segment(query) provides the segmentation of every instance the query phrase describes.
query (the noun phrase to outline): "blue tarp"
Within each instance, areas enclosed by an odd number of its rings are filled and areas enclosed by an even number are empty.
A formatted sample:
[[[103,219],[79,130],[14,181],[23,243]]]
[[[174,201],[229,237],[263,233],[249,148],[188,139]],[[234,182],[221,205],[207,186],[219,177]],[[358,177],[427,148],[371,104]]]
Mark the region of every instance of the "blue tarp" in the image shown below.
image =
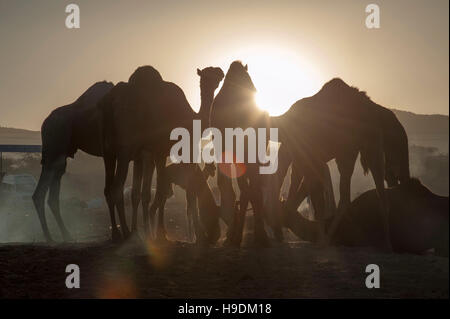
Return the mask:
[[[27,153],[39,153],[43,150],[41,145],[5,145],[0,144],[0,153],[4,152],[8,152]]]

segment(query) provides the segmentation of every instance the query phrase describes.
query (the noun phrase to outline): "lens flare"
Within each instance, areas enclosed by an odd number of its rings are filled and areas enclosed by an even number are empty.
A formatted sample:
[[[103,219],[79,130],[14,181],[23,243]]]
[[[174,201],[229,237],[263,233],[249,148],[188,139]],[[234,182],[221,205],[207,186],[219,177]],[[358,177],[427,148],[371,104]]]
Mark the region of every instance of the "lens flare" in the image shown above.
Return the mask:
[[[125,275],[113,275],[109,278],[106,278],[103,283],[97,295],[101,299],[133,299],[137,297],[137,291],[136,286],[133,279],[129,276]]]
[[[218,163],[218,168],[221,173],[230,178],[236,178],[241,176],[245,174],[246,170],[246,165],[243,163],[236,163],[236,156],[232,152],[226,151],[222,153],[222,163]],[[226,154],[230,154],[232,159],[233,159],[233,163],[225,163]]]

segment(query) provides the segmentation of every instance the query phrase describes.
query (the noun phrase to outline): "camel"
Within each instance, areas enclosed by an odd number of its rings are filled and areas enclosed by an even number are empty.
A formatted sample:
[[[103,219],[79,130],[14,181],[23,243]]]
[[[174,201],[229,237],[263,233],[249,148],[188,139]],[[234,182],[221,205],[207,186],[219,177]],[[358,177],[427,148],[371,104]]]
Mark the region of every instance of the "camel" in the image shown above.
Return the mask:
[[[382,106],[371,101],[365,92],[361,92],[356,88],[348,86],[345,82],[340,79],[334,79],[327,83],[333,87],[328,94],[328,99],[338,99],[348,94],[350,99],[354,98],[362,107],[367,103],[374,119],[378,119],[378,123],[381,124],[381,132],[383,141],[382,145],[384,156],[384,179],[390,187],[409,182],[410,176],[409,161],[408,138],[404,128],[392,111]],[[380,177],[377,178],[373,166],[370,162],[370,157],[364,155],[365,152],[361,152],[361,163],[366,174],[370,168],[375,181],[378,195],[381,201],[380,208],[381,213],[387,209],[383,205],[386,201],[383,197],[384,184]],[[339,222],[339,217],[344,213],[345,209],[341,209],[340,214],[336,219],[330,230],[330,236],[333,236],[333,232]],[[385,227],[385,238],[389,236],[389,229]],[[384,221],[385,226],[388,224],[386,215]],[[337,90],[339,97],[331,91]],[[390,244],[386,243],[387,249],[390,250]],[[344,107],[347,102],[344,97],[343,103]],[[376,183],[376,179],[380,180],[379,184]],[[346,202],[349,203],[349,197]]]
[[[200,210],[200,214],[203,218],[203,220],[207,220],[210,211],[215,211],[215,214],[219,214],[219,209],[216,205],[212,194],[206,181],[211,176],[215,176],[215,166],[210,164],[206,164],[202,171],[198,165],[194,165],[183,163],[170,164],[166,168],[166,178],[164,186],[166,190],[165,194],[172,194],[168,189],[173,184],[177,185],[186,191],[188,231],[189,238],[192,239],[195,232],[196,242],[202,244],[208,243],[208,239],[206,235],[203,227],[199,221],[198,215],[197,200]],[[170,195],[166,195],[163,200],[163,206],[168,196]],[[192,223],[194,227],[194,234],[192,230]]]
[[[375,106],[380,115],[380,121],[382,126],[383,138],[383,146],[385,162],[385,179],[389,187],[392,187],[409,181],[410,177],[409,164],[408,138],[402,125],[392,111],[379,105]],[[295,169],[292,170],[291,185],[288,198],[289,207],[296,210],[297,208],[309,193],[310,184],[315,183],[304,179],[298,174]],[[279,151],[279,164],[276,179],[271,181],[271,187],[272,193],[270,203],[277,202],[280,189],[288,168],[292,164],[292,160],[286,146],[282,144]],[[325,182],[330,185],[330,176],[328,167],[325,164],[321,170],[325,173],[321,182]],[[324,202],[334,205],[334,200],[329,199]],[[328,192],[332,194],[332,190],[328,185]],[[353,90],[353,94],[359,94],[357,90]],[[324,197],[320,196],[318,201],[322,201]],[[349,86],[340,87],[347,90]],[[275,210],[280,211],[278,206]],[[334,210],[332,206],[330,210]],[[335,92],[336,97],[338,92]]]
[[[156,165],[156,159],[151,152],[142,151],[142,161],[134,161],[132,196],[133,217],[132,220],[132,231],[136,231],[137,227],[137,209],[142,196],[142,203],[143,215],[153,217],[158,209],[159,214],[158,229],[161,227],[159,239],[164,241],[165,235],[163,216],[164,212],[164,205],[166,198],[171,196],[170,191],[170,187],[168,195],[157,189],[157,194],[150,208],[150,213],[148,208],[151,198],[150,188],[154,169]],[[214,93],[224,76],[223,71],[217,67],[207,67],[203,69],[197,69],[197,74],[200,78],[200,84],[201,104],[198,112],[195,117],[204,123],[208,123],[209,119],[209,114],[211,105],[214,98]],[[184,188],[190,195],[189,199],[194,198],[191,190]],[[170,182],[162,180],[158,185],[162,185],[170,184]],[[159,171],[156,178],[162,175]],[[187,172],[187,167],[183,166],[185,171]],[[195,170],[195,166],[187,166],[190,167]],[[164,185],[162,189],[168,189]],[[146,219],[145,223],[149,223]]]
[[[316,95],[298,101],[283,115],[271,118],[272,125],[280,128],[280,140],[286,144],[293,159],[293,167],[299,176],[303,176],[315,186],[314,191],[319,194],[323,193],[321,180],[323,179],[320,166],[332,159],[336,159],[340,175],[340,198],[337,215],[328,231],[326,242],[332,237],[341,218],[345,213],[350,203],[350,185],[357,154],[361,153],[361,163],[366,173],[370,170],[375,183],[380,202],[380,212],[383,221],[385,245],[387,250],[392,250],[389,235],[389,209],[384,187],[385,174],[383,117],[385,113],[382,107],[371,101],[365,93],[349,86],[342,80],[336,78],[326,83]],[[296,209],[296,204],[292,205],[293,200],[288,199],[288,209]],[[299,198],[299,194],[292,197]],[[293,181],[299,181],[298,177]]]
[[[250,127],[255,128],[266,127],[266,113],[261,111],[255,104],[254,97],[256,90],[248,72],[248,68],[239,61],[234,61],[230,66],[225,76],[224,83],[221,89],[215,98],[210,112],[210,126],[219,129],[224,137],[225,128],[240,128],[245,129]],[[257,245],[265,246],[269,245],[267,234],[264,228],[262,201],[261,180],[258,169],[258,163],[249,163],[245,153],[244,162],[237,166],[242,169],[237,179],[240,191],[239,210],[235,211],[235,195],[232,186],[231,177],[225,174],[230,171],[231,164],[225,163],[219,163],[217,182],[220,190],[221,209],[227,213],[235,212],[232,223],[228,230],[226,244],[238,246],[242,239],[242,231],[248,204],[250,201],[253,208],[255,223],[255,240]],[[235,153],[235,149],[225,149],[225,152]],[[224,139],[221,144],[226,147]]]
[[[193,121],[197,116],[190,106],[182,90],[173,83],[164,81],[158,71],[149,65],[138,68],[130,77],[128,83],[121,83],[111,90],[98,104],[103,113],[104,123],[103,139],[104,143],[105,174],[108,178],[105,187],[105,193],[112,216],[117,206],[121,227],[127,227],[125,218],[123,200],[123,189],[128,170],[129,162],[138,158],[143,151],[150,152],[155,159],[155,165],[158,171],[156,201],[159,212],[158,238],[166,238],[163,225],[161,206],[164,196],[164,187],[166,159],[172,146],[175,142],[169,139],[171,131],[175,128],[182,127],[191,132]],[[214,243],[220,235],[218,216],[210,211],[209,222],[205,222],[209,240]],[[144,212],[144,229],[149,230],[149,215]]]
[[[32,197],[41,225],[45,238],[49,242],[53,241],[47,225],[45,214],[45,199],[48,190],[49,192],[48,203],[58,224],[64,240],[68,242],[72,239],[64,224],[60,214],[59,198],[61,179],[65,172],[67,157],[73,157],[78,149],[95,156],[102,156],[102,145],[100,137],[101,118],[100,113],[95,106],[100,99],[111,90],[114,85],[110,82],[103,81],[96,83],[89,88],[73,103],[55,109],[44,121],[41,128],[42,146],[42,169],[37,186]]]
[[[389,219],[393,248],[394,252],[403,253],[421,254],[434,248],[436,254],[448,257],[449,249],[449,198],[434,194],[417,179],[412,178],[407,181],[386,190],[390,206],[390,214]],[[350,205],[348,211],[344,217],[346,223],[340,223],[332,240],[332,245],[373,247],[382,249],[384,245],[382,222],[379,217],[378,211],[379,207],[377,193],[374,189],[366,192],[357,197]],[[317,223],[306,219],[299,214],[292,211],[284,210],[284,225],[300,238],[312,242],[317,242]],[[333,218],[326,221],[327,227],[332,224]]]
[[[366,173],[370,170],[374,179],[380,200],[380,212],[384,222],[386,248],[390,250],[387,198],[384,193],[384,179],[389,178],[392,183],[400,179],[407,180],[409,173],[407,138],[403,128],[396,118],[389,111],[374,103],[362,92],[350,87],[340,79],[334,79],[324,85],[321,91],[312,97],[303,99],[297,102],[283,115],[269,118],[271,127],[280,127],[279,138],[285,151],[292,160],[293,170],[293,183],[292,187],[295,191],[303,179],[302,187],[298,188],[299,195],[291,191],[292,196],[288,200],[288,207],[292,208],[293,199],[302,197],[301,193],[310,194],[316,211],[321,215],[324,208],[323,187],[328,169],[324,167],[329,160],[336,159],[341,176],[340,187],[341,197],[338,210],[338,215],[330,229],[328,237],[332,237],[335,229],[350,202],[350,183],[357,154],[361,153],[361,162]],[[221,195],[222,208],[230,209],[235,197],[230,184],[222,179],[222,186],[218,178]],[[235,113],[241,118],[250,118],[236,112],[236,109],[230,109],[229,114],[222,113],[219,117],[219,125],[215,125],[211,119],[212,126],[220,126],[222,122],[227,122],[229,127],[240,126],[231,120],[227,120],[227,116],[232,118]],[[402,135],[396,139],[390,139],[391,145],[384,141],[389,134],[400,130]],[[389,177],[385,172],[385,154],[389,154],[393,155],[387,163],[392,170]],[[234,96],[221,104],[239,104],[239,95]],[[321,230],[323,241],[328,241],[323,224]],[[261,118],[255,110],[252,119]],[[241,240],[241,233],[239,229],[236,244]],[[230,86],[242,86],[242,83],[234,83]],[[246,93],[250,92],[255,88],[250,86]],[[244,210],[241,209],[241,216],[245,215]],[[391,147],[401,145],[401,149]],[[242,226],[242,217],[238,223]],[[287,169],[286,161],[283,165]]]

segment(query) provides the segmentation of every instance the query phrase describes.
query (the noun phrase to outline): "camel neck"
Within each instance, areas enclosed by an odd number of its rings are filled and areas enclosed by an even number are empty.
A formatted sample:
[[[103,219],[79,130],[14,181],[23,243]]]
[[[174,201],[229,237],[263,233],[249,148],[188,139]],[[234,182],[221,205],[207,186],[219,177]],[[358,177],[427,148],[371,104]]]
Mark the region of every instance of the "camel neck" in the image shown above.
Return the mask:
[[[202,121],[207,121],[205,122],[209,123],[209,116],[211,107],[214,97],[214,90],[208,88],[203,85],[200,85],[201,97],[201,103],[200,108],[198,113]]]

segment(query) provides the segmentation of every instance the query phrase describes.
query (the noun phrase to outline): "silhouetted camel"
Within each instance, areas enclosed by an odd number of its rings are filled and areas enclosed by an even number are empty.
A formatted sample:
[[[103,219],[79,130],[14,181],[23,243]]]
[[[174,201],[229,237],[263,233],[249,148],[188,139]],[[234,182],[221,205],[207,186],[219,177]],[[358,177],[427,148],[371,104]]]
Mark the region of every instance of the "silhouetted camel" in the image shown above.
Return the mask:
[[[120,83],[99,103],[105,123],[103,136],[105,149],[104,153],[106,173],[108,179],[106,187],[107,200],[114,215],[114,208],[117,207],[122,228],[127,227],[124,213],[123,196],[123,187],[127,175],[129,162],[138,158],[143,151],[148,151],[154,156],[158,172],[157,187],[158,191],[155,196],[159,208],[165,195],[163,190],[166,159],[172,145],[176,142],[169,139],[172,129],[182,127],[192,132],[192,121],[196,118],[196,114],[191,108],[182,90],[174,83],[163,81],[161,76],[157,70],[150,66],[144,66],[138,68],[131,76],[128,83]],[[207,225],[208,238],[212,241],[217,240],[220,234],[218,216],[214,216],[214,212],[210,212],[212,222]],[[165,237],[165,228],[158,225],[158,237]],[[145,229],[149,229],[149,216],[144,214]],[[160,210],[160,224],[163,214]]]
[[[408,139],[405,130],[392,111],[379,105],[378,106],[382,126],[383,138],[383,146],[385,162],[385,179],[390,187],[397,185],[400,182],[404,183],[410,179],[409,164]],[[315,188],[310,186],[317,181],[309,181],[304,179],[295,169],[292,170],[290,190],[287,202],[288,202],[291,209],[297,209],[306,196],[310,195],[310,190]],[[282,144],[279,150],[279,164],[276,178],[270,180],[271,198],[270,203],[277,203],[280,191],[284,177],[292,160],[285,144]],[[319,206],[324,198],[325,202],[334,205],[333,202],[320,194],[320,187],[318,194],[312,194],[313,203],[316,204],[319,199]],[[321,176],[325,177],[320,182],[330,185],[330,176],[328,167],[324,165],[323,170],[326,174]],[[279,211],[280,207],[275,207],[271,204],[272,209]],[[341,86],[342,89],[347,90],[347,87]],[[354,90],[355,95],[360,93]],[[334,92],[337,97],[339,92]],[[332,189],[328,191],[332,193]]]
[[[254,99],[255,88],[245,66],[239,61],[235,61],[231,65],[225,77],[223,86],[215,98],[211,109],[210,120],[210,125],[220,130],[223,138],[222,145],[226,151],[235,154],[235,150],[226,149],[224,138],[225,128],[240,128],[245,129],[251,127],[255,128],[266,127],[266,113],[262,112],[256,105]],[[249,163],[246,151],[244,157],[244,163],[238,165],[241,170],[238,174],[237,180],[240,191],[239,212],[234,213],[235,197],[230,176],[226,176],[226,171],[230,172],[231,164],[222,163],[218,165],[218,184],[221,196],[221,209],[228,213],[233,211],[234,215],[233,221],[228,230],[226,244],[239,245],[242,239],[242,230],[249,200],[253,207],[255,223],[255,239],[257,244],[264,246],[268,244],[268,238],[264,228],[262,205],[261,180],[259,172],[259,163]],[[246,144],[245,150],[249,149]]]
[[[449,198],[440,196],[434,194],[424,186],[416,179],[411,179],[401,184],[386,190],[391,209],[389,219],[393,249],[395,252],[420,254],[430,249],[435,249],[435,253],[442,256],[448,256],[449,250]],[[369,246],[384,249],[383,225],[378,213],[379,205],[376,190],[370,190],[357,197],[350,205],[349,209],[338,226],[336,233],[332,240],[332,244],[348,246]],[[286,226],[301,239],[313,242],[317,242],[317,222],[310,221],[293,211],[283,211],[286,213],[284,221]],[[332,223],[332,218],[326,222],[328,228]]]
[[[170,194],[169,188],[171,187],[171,184],[176,184],[186,191],[187,214],[188,226],[188,234],[190,239],[193,239],[192,224],[193,224],[197,243],[207,243],[208,239],[202,224],[210,222],[208,219],[211,211],[218,215],[220,210],[216,205],[212,194],[206,181],[211,176],[215,176],[215,166],[207,164],[202,171],[198,165],[194,165],[183,163],[171,164],[166,167],[165,194]],[[169,196],[166,196],[163,200],[163,205]],[[199,220],[199,212],[202,223]],[[201,209],[198,212],[198,207]],[[197,205],[198,198],[198,206]]]
[[[150,190],[154,169],[156,165],[156,158],[150,151],[142,151],[142,160],[134,162],[133,178],[132,199],[133,212],[132,227],[133,232],[137,229],[137,209],[142,196],[142,201],[143,215],[153,217],[158,209],[159,213],[159,218],[158,227],[162,227],[163,231],[160,231],[160,240],[165,238],[164,223],[163,219],[165,199],[168,195],[157,191],[158,197],[156,195],[149,214],[148,208],[151,198],[151,194]],[[203,126],[209,122],[209,114],[215,91],[224,77],[224,73],[220,68],[214,67],[207,67],[202,70],[197,69],[197,74],[200,78],[200,84],[201,104],[198,112],[196,118],[202,120]],[[158,184],[166,184],[167,182],[162,181]],[[196,166],[188,166],[194,170]],[[163,174],[157,174],[157,178],[159,178]]]
[[[51,243],[52,239],[47,224],[45,214],[45,199],[48,189],[49,191],[48,204],[52,211],[61,231],[63,237],[65,241],[72,240],[64,224],[60,214],[60,209],[59,198],[61,179],[65,171],[67,157],[73,157],[77,150],[80,149],[89,154],[96,156],[102,156],[101,127],[101,114],[95,106],[98,101],[106,94],[110,91],[113,86],[111,82],[102,81],[104,82],[97,82],[84,92],[76,101],[71,104],[57,108],[45,119],[41,127],[42,147],[42,158],[41,162],[42,166],[41,174],[35,191],[33,195],[33,200],[46,240]]]
[[[384,155],[384,139],[383,120],[386,113],[384,109],[370,100],[365,93],[349,86],[340,79],[333,79],[324,85],[322,89],[314,96],[297,101],[286,113],[278,117],[271,117],[271,125],[280,128],[279,137],[280,141],[286,144],[288,152],[293,160],[293,170],[298,176],[292,180],[298,182],[302,176],[313,185],[309,190],[319,194],[323,194],[322,179],[323,165],[331,159],[335,158],[340,174],[340,197],[338,213],[332,225],[328,230],[328,236],[332,237],[337,225],[350,203],[350,184],[357,155],[361,153],[361,162],[365,172],[371,171],[380,200],[380,212],[384,222],[384,231],[386,248],[390,250],[388,214],[389,209],[384,189],[385,168]],[[296,209],[297,205],[291,198],[300,198],[298,194],[288,198],[287,209]],[[319,202],[314,204],[315,211],[320,211],[324,205]]]

